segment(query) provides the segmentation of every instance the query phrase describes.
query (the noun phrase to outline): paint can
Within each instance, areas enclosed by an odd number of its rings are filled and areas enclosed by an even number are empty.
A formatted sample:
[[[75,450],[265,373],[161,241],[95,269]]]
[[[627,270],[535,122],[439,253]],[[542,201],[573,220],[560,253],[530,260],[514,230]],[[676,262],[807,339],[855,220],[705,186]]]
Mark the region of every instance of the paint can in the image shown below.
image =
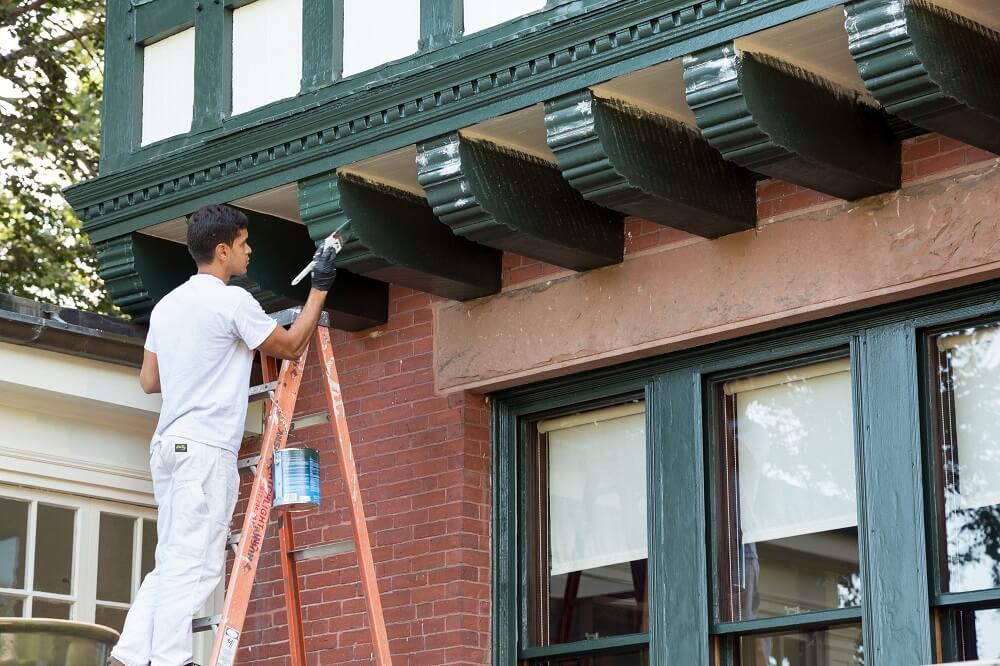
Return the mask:
[[[287,448],[274,451],[273,460],[273,476],[274,496],[272,506],[276,509],[287,511],[303,511],[316,508],[320,502],[320,474],[318,450],[310,448]]]

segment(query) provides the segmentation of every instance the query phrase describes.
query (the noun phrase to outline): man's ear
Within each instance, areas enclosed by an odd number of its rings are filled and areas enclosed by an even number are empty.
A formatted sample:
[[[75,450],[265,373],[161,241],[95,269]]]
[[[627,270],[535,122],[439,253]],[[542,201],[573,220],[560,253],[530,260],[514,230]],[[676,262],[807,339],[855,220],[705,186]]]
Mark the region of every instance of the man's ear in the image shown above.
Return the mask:
[[[215,248],[215,259],[220,260],[224,263],[228,256],[229,248],[225,243],[218,243]]]

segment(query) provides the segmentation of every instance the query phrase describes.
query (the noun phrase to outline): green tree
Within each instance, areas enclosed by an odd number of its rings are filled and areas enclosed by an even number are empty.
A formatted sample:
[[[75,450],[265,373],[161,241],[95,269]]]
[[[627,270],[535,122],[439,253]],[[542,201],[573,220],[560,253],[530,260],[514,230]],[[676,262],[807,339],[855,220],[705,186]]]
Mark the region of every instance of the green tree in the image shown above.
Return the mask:
[[[97,176],[99,151],[99,116],[102,88],[104,7],[100,0],[0,0],[0,225],[0,291],[106,313],[115,312],[97,272],[96,254],[83,233],[79,222],[60,194],[62,187]]]

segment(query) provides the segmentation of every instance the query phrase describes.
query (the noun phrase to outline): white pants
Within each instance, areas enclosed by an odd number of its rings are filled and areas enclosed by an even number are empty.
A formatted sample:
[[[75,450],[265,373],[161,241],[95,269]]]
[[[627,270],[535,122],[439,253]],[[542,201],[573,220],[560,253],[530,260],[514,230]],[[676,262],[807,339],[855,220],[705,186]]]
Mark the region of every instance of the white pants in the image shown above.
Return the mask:
[[[239,489],[239,476],[236,457],[231,451],[174,437],[154,438],[151,445],[150,462],[155,498],[159,509],[157,523],[158,542],[155,553],[155,567],[145,578],[128,613],[120,640],[111,655],[128,666],[182,666],[192,661],[192,619],[217,586],[224,573],[227,536]]]

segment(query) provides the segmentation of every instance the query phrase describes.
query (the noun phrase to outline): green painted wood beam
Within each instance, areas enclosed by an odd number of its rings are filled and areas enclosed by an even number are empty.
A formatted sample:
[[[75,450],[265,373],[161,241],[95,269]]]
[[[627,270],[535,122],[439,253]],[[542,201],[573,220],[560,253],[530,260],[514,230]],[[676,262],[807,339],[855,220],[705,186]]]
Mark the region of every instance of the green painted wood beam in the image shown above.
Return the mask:
[[[141,119],[142,62],[140,49],[135,44],[135,15],[130,0],[108,0],[106,12],[104,82],[101,116],[102,121],[100,171],[102,175],[119,168],[128,158],[133,148],[138,142]],[[107,131],[114,126],[115,131]]]
[[[115,305],[139,323],[147,322],[154,305],[171,290],[186,280],[196,272],[196,266],[184,245],[167,240],[138,233],[134,233],[97,244],[98,270]]]
[[[684,75],[687,99],[705,138],[732,162],[751,170],[851,201],[900,187],[900,146],[892,134],[884,112],[846,90],[792,64],[765,55],[737,52],[732,42],[684,57]]]
[[[425,190],[434,213],[459,236],[493,248],[518,254],[579,271],[587,270],[620,262],[623,256],[624,228],[621,216],[587,201],[565,181],[556,167],[538,158],[484,141],[472,139],[453,133],[417,146],[418,180]]]
[[[851,53],[867,88],[891,113],[919,126],[993,152],[1000,152],[1000,88],[996,71],[1000,65],[1000,33],[924,0],[864,0],[845,5],[846,25]]]
[[[337,265],[364,276],[401,285],[451,299],[465,300],[497,293],[500,288],[501,253],[452,234],[436,217],[426,201],[413,194],[363,180],[353,174],[330,174],[298,183],[301,215],[313,239],[318,242],[338,228],[346,228],[348,241],[337,259]]]
[[[464,25],[464,0],[420,0],[420,36],[418,46],[420,50],[430,50],[454,43],[462,36]]]
[[[755,227],[756,219],[756,193],[754,175],[723,158],[698,132],[678,121],[648,112],[621,101],[597,97],[588,89],[546,102],[545,122],[548,142],[566,179],[589,200],[599,205],[701,236],[712,238]]]
[[[343,69],[344,0],[303,0],[302,69],[301,92],[307,92],[317,90],[341,78]]]
[[[254,249],[246,276],[234,279],[232,283],[248,290],[268,312],[305,304],[310,288],[309,278],[292,287],[291,280],[309,260],[314,249],[308,230],[304,225],[242,208],[248,219],[249,244]],[[325,306],[333,328],[355,331],[386,323],[388,313],[388,285],[382,282],[354,274],[346,270],[339,270],[335,282],[328,294]]]

